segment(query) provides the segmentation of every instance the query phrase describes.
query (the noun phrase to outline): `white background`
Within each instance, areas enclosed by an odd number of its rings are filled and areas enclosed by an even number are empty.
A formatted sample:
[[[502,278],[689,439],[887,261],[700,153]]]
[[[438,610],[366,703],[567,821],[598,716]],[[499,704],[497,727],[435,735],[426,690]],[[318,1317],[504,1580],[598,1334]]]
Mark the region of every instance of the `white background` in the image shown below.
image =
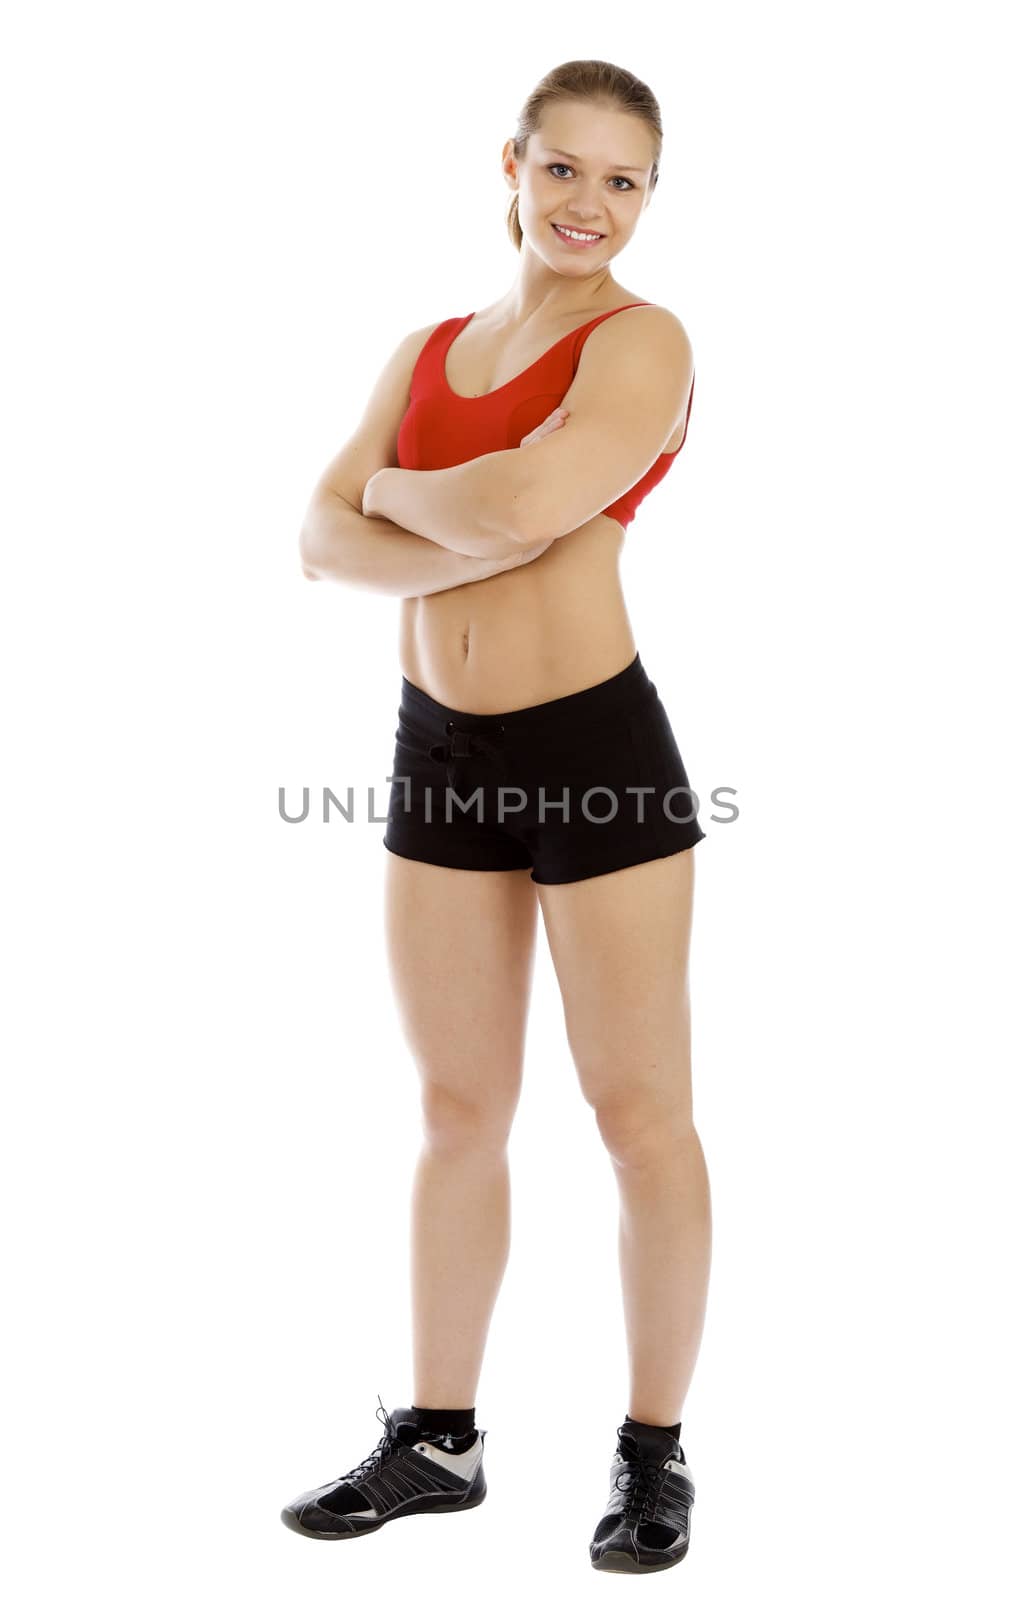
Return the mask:
[[[18,1595],[215,1596],[445,1595],[448,1586],[595,1585],[587,1554],[628,1392],[616,1255],[617,1187],[567,1052],[558,993],[541,931],[523,1103],[512,1135],[513,1243],[480,1387],[490,1495],[476,1518],[408,1520],[372,1539],[332,1545],[292,1537],[279,1507],[358,1461],[381,1437],[376,1407],[411,1403],[407,1215],[419,1130],[416,1074],[393,1011],[382,941],[381,892],[385,802],[400,678],[395,600],[301,577],[296,538],[310,488],[353,427],[380,366],[407,331],[498,299],[516,274],[500,155],[526,93],[558,62],[598,55],[638,72],[658,95],[666,125],[660,185],[616,276],[681,316],[694,344],[697,380],[688,447],[630,527],[622,568],[637,644],[667,708],[696,790],[738,789],[739,822],[702,824],[692,967],[695,1109],[712,1179],[715,1245],[706,1332],[682,1427],[699,1494],[680,1593],[721,1597],[762,1583],[785,1597],[999,1592],[1004,1501],[1004,948],[1002,550],[1005,539],[1004,71],[990,6],[897,5],[375,6],[202,4],[35,6],[3,25],[3,569],[6,1059],[4,1087],[4,1558]],[[319,817],[325,787],[358,795],[355,823]],[[304,825],[280,820],[279,788],[312,798]]]

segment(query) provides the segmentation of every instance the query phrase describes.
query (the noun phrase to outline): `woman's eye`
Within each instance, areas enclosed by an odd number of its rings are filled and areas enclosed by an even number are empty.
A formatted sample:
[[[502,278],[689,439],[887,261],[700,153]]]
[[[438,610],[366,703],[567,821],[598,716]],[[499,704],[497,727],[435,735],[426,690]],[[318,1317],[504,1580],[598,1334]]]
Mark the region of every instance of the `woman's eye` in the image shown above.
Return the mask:
[[[568,171],[572,170],[567,164],[561,163],[553,163],[548,166],[547,170],[552,173],[558,168]],[[622,190],[617,192],[627,192],[635,187],[632,181],[627,179],[619,174],[617,180],[627,185],[627,189]]]

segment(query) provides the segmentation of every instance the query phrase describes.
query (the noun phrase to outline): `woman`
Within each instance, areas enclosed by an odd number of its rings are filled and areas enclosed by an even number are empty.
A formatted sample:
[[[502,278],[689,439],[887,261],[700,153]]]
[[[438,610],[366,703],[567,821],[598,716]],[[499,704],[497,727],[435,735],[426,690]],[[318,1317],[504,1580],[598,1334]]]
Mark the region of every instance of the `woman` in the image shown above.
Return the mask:
[[[509,1245],[508,1135],[518,1101],[538,910],[542,911],[579,1079],[614,1165],[621,1196],[620,1264],[631,1370],[630,1402],[610,1465],[610,1499],[588,1547],[593,1566],[631,1572],[671,1566],[686,1554],[694,1483],[679,1439],[681,1411],[699,1347],[709,1275],[710,1205],[706,1163],[692,1120],[688,970],[695,844],[704,836],[667,715],[636,651],[617,572],[624,531],[642,497],[664,475],[685,439],[693,388],[692,349],[679,319],[616,283],[610,265],[630,240],[657,182],[662,122],[651,90],[628,72],[601,61],[572,61],[549,73],[530,97],[502,157],[519,268],[512,290],[486,310],[424,327],[402,341],[379,380],[360,427],[319,483],[302,532],[301,555],[308,577],[358,582],[402,597],[402,698],[387,830],[386,921],[395,994],[421,1079],[425,1135],[412,1202],[414,1405],[394,1409],[377,1450],[340,1479],[300,1496],[282,1512],[288,1526],[317,1538],[354,1538],[406,1513],[467,1509],[484,1499],[484,1430],[476,1427],[475,1390]]]

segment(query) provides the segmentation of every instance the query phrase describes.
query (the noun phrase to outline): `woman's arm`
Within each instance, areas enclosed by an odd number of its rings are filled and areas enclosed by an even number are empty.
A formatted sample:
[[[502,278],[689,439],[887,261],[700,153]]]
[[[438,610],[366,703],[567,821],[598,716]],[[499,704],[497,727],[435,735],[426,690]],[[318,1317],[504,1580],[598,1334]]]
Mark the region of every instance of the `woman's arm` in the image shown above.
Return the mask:
[[[519,448],[486,453],[451,468],[419,471],[385,466],[368,479],[362,495],[362,512],[367,517],[386,518],[450,551],[472,556],[508,556],[524,543],[516,510],[527,474],[519,475],[519,451],[563,426],[569,412],[558,405],[539,426],[524,437]]]
[[[367,487],[387,471],[403,478],[422,480],[442,477],[441,473],[407,472],[389,465],[398,459],[398,433],[406,410],[416,360],[433,326],[414,331],[400,342],[377,379],[360,424],[323,473],[310,500],[298,540],[302,571],[311,580],[327,578],[402,598],[431,594],[485,579],[538,558],[552,541],[540,539],[531,545],[501,537],[463,549],[425,535],[425,529],[400,524],[395,516],[364,500]],[[522,439],[520,447],[534,443],[564,423],[560,408]],[[499,452],[497,458],[518,456],[519,451]],[[475,469],[494,457],[484,457],[471,464]]]
[[[490,577],[539,557],[552,541],[544,540],[534,546],[511,544],[506,556],[473,556],[454,551],[378,517],[366,517],[335,492],[331,491],[314,496],[303,525],[299,547],[303,570],[307,578],[326,578],[402,598],[432,594]]]
[[[517,542],[507,530],[505,513],[511,497],[509,457],[518,453],[511,451],[483,455],[449,469],[415,470],[392,467],[381,468],[366,482],[361,509],[366,517],[384,517],[449,551],[469,556],[505,554],[517,548]]]

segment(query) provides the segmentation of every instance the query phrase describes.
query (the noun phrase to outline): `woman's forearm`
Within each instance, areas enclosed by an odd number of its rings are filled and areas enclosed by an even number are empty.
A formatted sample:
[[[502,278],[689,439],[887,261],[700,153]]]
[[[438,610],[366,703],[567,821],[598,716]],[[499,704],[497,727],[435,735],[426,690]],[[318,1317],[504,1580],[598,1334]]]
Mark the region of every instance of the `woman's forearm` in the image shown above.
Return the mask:
[[[449,550],[472,556],[506,556],[522,546],[517,532],[515,511],[520,492],[521,449],[513,449],[483,454],[452,468],[423,471],[385,467],[368,479],[363,498],[363,513],[368,517],[385,518]]]
[[[332,492],[315,497],[308,509],[298,544],[305,576],[331,579],[402,598],[432,594],[493,575],[495,568],[489,552],[482,558],[448,549],[378,516],[364,517],[353,505]],[[511,542],[510,551],[517,555],[519,547]]]

